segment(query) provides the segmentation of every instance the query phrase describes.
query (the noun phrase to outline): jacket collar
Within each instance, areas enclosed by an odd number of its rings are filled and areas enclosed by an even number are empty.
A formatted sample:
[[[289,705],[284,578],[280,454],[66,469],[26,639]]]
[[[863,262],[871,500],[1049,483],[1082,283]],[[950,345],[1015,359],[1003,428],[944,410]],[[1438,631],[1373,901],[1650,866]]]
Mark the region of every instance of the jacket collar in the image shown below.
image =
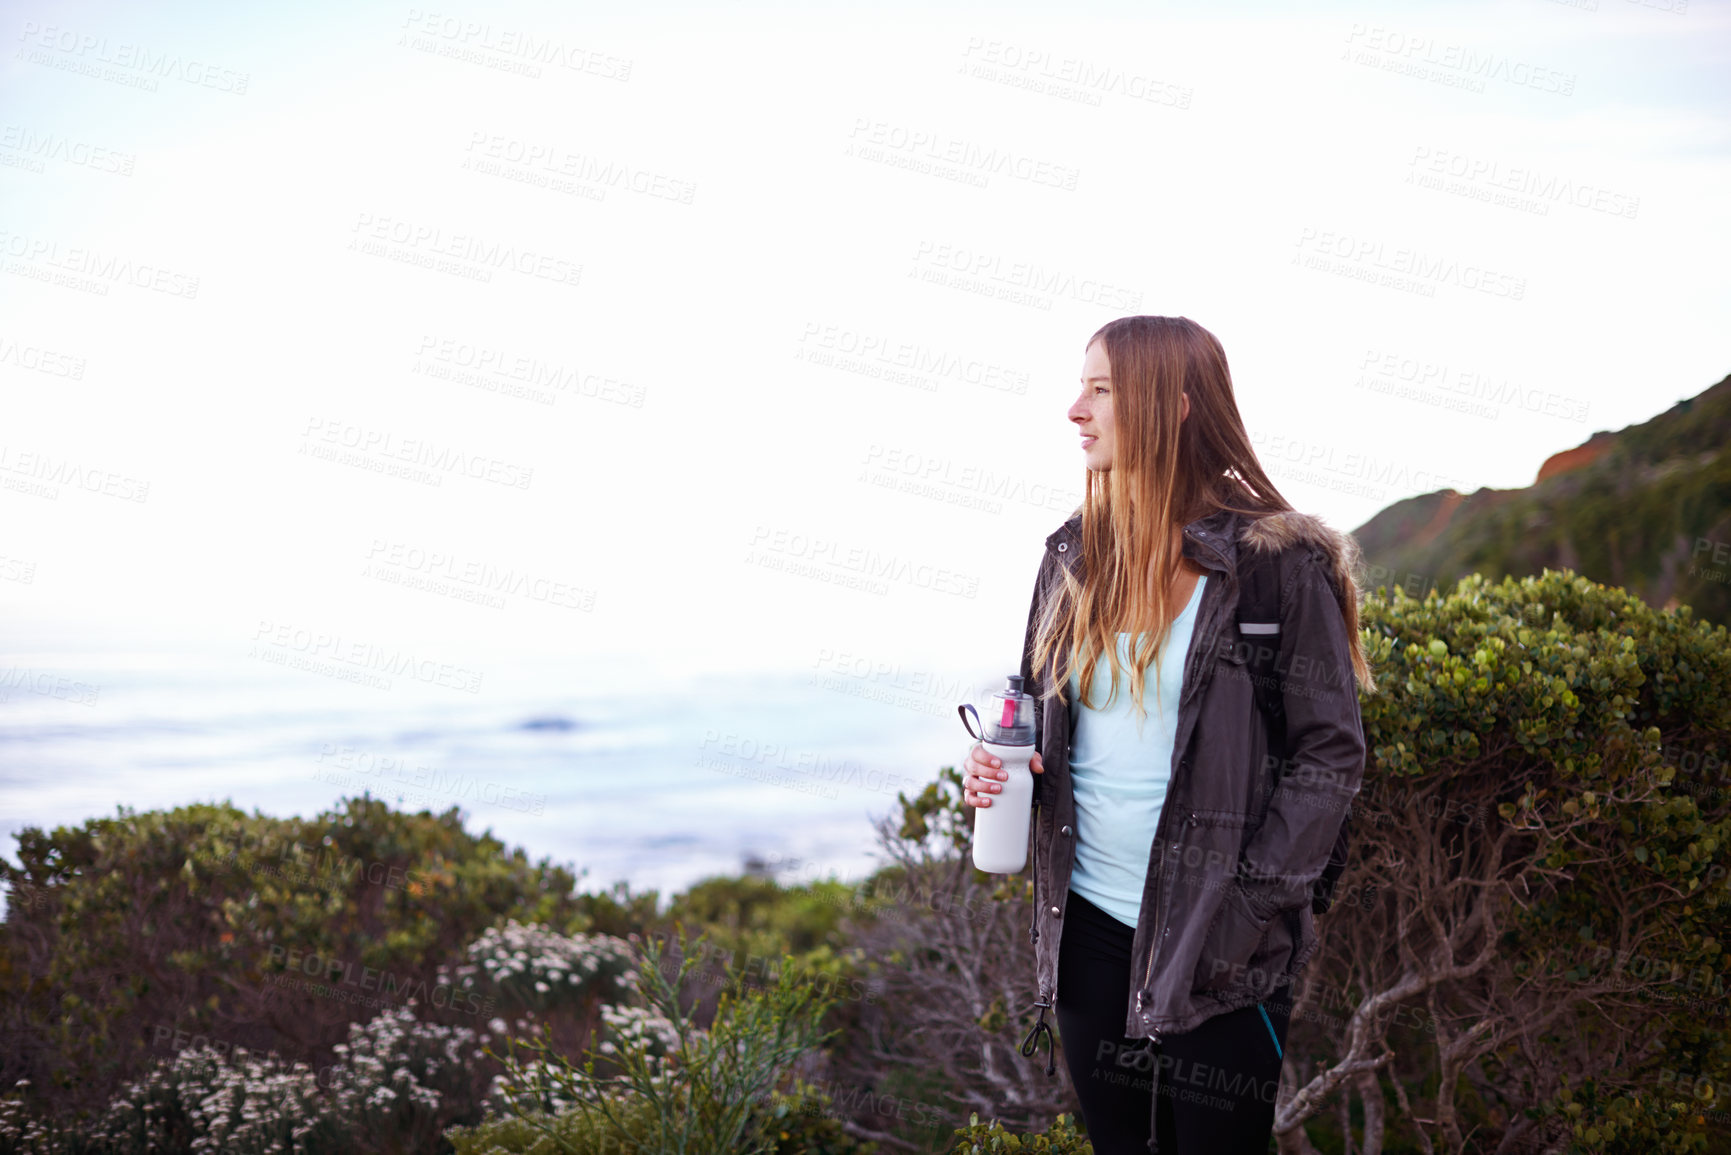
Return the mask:
[[[1232,573],[1237,562],[1239,527],[1243,516],[1229,509],[1221,509],[1185,525],[1183,532],[1183,555],[1202,567],[1225,573]],[[1073,572],[1080,557],[1082,512],[1079,507],[1061,526],[1046,538],[1046,549],[1057,556],[1067,569]]]
[[[1220,509],[1183,527],[1183,554],[1204,568],[1227,574],[1235,573],[1240,547],[1259,552],[1277,552],[1297,545],[1315,549],[1322,555],[1322,564],[1344,613],[1350,604],[1363,596],[1360,574],[1364,559],[1354,536],[1330,527],[1318,517],[1292,510],[1258,516]],[[1081,506],[1056,530],[1046,538],[1046,550],[1058,557],[1067,570],[1074,573],[1081,556]]]

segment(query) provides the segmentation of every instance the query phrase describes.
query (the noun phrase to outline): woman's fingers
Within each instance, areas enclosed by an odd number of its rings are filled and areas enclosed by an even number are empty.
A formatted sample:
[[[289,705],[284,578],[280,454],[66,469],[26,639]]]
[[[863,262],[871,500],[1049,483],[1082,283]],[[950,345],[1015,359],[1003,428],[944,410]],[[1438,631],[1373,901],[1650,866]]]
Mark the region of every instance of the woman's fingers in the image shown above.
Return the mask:
[[[999,783],[970,773],[964,781],[967,802],[976,807],[989,806],[991,802],[991,794],[998,792],[1001,788]]]
[[[985,751],[977,742],[970,750],[966,763],[967,772],[964,777],[964,801],[980,809],[991,805],[991,795],[1002,791],[1002,782],[1007,781],[1007,772],[1003,770],[1001,760]]]
[[[984,751],[983,747],[977,744],[970,751],[970,762],[974,768],[977,775],[983,777],[1001,779],[1007,778],[1007,774],[1001,769],[1002,763],[1000,759]]]

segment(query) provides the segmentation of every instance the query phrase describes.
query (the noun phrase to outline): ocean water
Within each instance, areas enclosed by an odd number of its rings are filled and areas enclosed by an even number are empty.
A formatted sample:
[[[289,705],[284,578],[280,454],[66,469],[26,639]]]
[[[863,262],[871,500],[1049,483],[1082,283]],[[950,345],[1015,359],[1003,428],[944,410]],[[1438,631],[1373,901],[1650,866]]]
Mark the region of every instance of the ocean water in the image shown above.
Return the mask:
[[[915,793],[968,748],[955,704],[982,698],[967,679],[922,678],[900,686],[881,673],[827,670],[679,677],[532,659],[492,665],[478,693],[404,676],[381,678],[338,667],[296,668],[245,651],[94,645],[10,651],[0,662],[0,850],[16,864],[16,833],[27,827],[50,829],[117,812],[221,801],[276,816],[317,814],[365,791],[407,810],[462,808],[470,831],[489,829],[505,843],[581,871],[580,890],[601,890],[622,879],[667,897],[706,876],[739,873],[752,858],[787,881],[862,877],[882,861],[872,821],[897,810],[897,792]]]

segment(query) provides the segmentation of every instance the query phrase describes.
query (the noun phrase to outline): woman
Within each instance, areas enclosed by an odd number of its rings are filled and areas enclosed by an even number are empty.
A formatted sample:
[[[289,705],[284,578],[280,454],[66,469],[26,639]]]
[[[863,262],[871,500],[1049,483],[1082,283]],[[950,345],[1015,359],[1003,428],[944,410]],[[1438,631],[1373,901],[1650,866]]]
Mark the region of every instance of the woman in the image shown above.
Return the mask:
[[[1374,688],[1358,636],[1356,543],[1288,505],[1260,467],[1235,404],[1225,354],[1215,336],[1186,318],[1133,316],[1105,324],[1085,346],[1081,394],[1071,408],[1088,471],[1082,506],[1047,539],[1024,639],[1023,686],[1037,698],[1033,940],[1041,1011],[1030,1046],[1054,1003],[1066,1062],[1095,1152],[1233,1155],[1268,1151],[1293,981],[1318,945],[1310,899],[1362,776],[1365,753],[1357,687]],[[1254,646],[1269,646],[1285,729],[1260,717],[1247,659]],[[987,808],[1004,778],[1001,764],[976,744],[965,764],[966,802]],[[1243,621],[1240,598],[1246,572],[1269,584],[1268,604],[1278,604],[1278,621]]]

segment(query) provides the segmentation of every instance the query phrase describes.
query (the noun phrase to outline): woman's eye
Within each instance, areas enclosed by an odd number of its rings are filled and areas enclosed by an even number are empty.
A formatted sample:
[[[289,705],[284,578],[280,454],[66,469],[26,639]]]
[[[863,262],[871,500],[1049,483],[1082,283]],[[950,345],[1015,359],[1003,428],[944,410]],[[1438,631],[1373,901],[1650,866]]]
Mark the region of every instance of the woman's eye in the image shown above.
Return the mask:
[[[1107,388],[1096,386],[1096,393],[1098,394],[1107,392]]]

